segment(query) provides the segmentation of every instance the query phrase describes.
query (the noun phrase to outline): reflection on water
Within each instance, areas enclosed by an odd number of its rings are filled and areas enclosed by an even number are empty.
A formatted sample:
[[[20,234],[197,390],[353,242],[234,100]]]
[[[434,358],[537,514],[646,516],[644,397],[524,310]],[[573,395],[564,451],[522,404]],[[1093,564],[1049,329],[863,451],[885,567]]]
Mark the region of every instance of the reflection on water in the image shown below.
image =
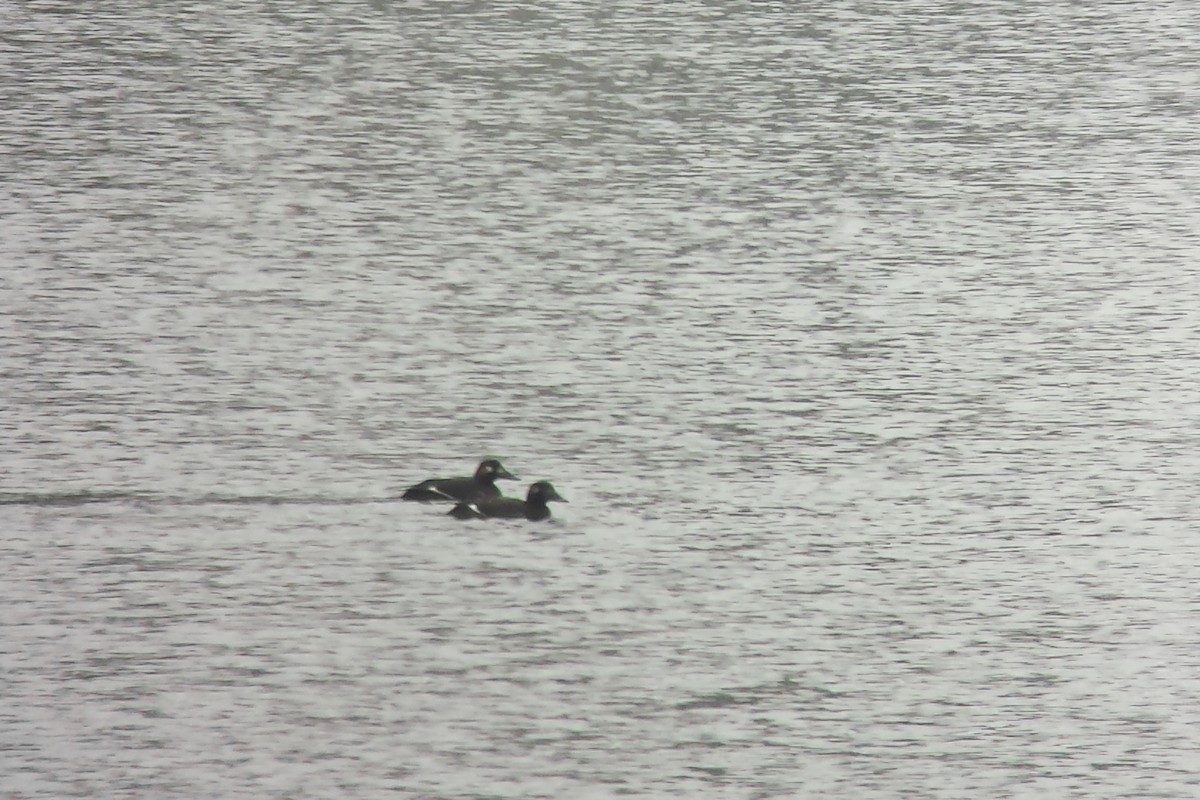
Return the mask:
[[[13,796],[430,797],[703,796],[1194,796],[1196,604],[1191,590],[1197,438],[1197,221],[1191,14],[1064,3],[1007,9],[841,3],[815,10],[741,4],[512,10],[440,3],[172,7],[120,1],[86,11],[37,3],[12,9],[0,141],[4,161],[0,367],[4,380],[0,558],[10,594],[0,658],[9,681],[2,789]],[[526,480],[550,479],[572,499],[549,523],[460,524],[436,508],[395,502],[404,487],[427,475],[466,473],[482,454],[497,454]]]

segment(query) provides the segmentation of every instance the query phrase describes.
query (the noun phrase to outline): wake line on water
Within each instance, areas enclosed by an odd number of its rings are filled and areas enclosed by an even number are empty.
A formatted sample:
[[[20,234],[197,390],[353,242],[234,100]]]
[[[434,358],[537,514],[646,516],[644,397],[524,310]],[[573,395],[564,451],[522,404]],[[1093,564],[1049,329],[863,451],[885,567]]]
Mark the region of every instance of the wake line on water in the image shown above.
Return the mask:
[[[0,493],[0,506],[32,506],[56,508],[67,508],[85,505],[129,503],[143,505],[186,506],[221,505],[358,505],[399,502],[401,496],[359,498],[315,496],[253,495],[204,495],[196,497],[185,497],[142,492],[98,491],[75,491],[69,492],[35,493]]]

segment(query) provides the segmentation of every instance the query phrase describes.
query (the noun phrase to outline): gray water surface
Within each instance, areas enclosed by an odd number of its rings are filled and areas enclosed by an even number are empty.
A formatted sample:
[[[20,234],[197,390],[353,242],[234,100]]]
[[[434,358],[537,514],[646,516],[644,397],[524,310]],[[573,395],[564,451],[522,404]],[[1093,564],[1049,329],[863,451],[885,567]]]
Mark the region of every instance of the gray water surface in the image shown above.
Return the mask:
[[[673,3],[152,3],[118,0],[98,6],[0,3],[0,260],[0,570],[6,587],[0,625],[0,795],[16,798],[1154,797],[1200,797],[1200,602],[1197,598],[1200,376],[1200,83],[1193,56],[1200,18],[1189,3]],[[549,523],[464,523],[397,497],[423,477],[467,473],[488,453],[522,476],[507,493],[548,477],[569,500]]]

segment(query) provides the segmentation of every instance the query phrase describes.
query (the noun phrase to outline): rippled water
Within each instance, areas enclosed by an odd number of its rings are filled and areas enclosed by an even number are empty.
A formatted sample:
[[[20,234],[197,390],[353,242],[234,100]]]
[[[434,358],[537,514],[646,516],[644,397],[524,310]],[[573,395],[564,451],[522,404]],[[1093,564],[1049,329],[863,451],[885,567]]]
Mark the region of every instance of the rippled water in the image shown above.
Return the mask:
[[[721,3],[524,5],[453,3],[158,4],[124,0],[97,6],[7,2],[0,49],[1,271],[0,566],[6,585],[1,641],[0,793],[7,797],[398,797],[431,798],[700,797],[1194,797],[1200,794],[1200,602],[1196,601],[1200,290],[1197,16],[1190,4]],[[528,481],[548,477],[568,499],[551,523],[461,523],[396,497],[422,477],[464,473],[490,452]]]

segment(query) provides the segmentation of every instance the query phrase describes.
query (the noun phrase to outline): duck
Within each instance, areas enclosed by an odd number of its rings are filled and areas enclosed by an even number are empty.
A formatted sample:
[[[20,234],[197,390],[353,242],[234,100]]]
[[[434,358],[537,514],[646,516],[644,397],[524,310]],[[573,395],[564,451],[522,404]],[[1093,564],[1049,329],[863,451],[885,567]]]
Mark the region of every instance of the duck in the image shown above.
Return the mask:
[[[524,518],[531,521],[539,521],[547,519],[551,516],[547,503],[551,501],[569,502],[560,495],[549,481],[537,481],[530,486],[525,501],[518,498],[498,496],[485,497],[472,502],[461,502],[452,508],[449,515],[461,520],[495,518]]]
[[[473,476],[466,477],[436,478],[425,480],[407,489],[401,497],[405,500],[423,502],[438,502],[453,501],[461,503],[470,503],[481,499],[498,497],[502,494],[494,482],[498,479],[516,479],[515,475],[508,471],[499,460],[489,458],[480,462]]]

